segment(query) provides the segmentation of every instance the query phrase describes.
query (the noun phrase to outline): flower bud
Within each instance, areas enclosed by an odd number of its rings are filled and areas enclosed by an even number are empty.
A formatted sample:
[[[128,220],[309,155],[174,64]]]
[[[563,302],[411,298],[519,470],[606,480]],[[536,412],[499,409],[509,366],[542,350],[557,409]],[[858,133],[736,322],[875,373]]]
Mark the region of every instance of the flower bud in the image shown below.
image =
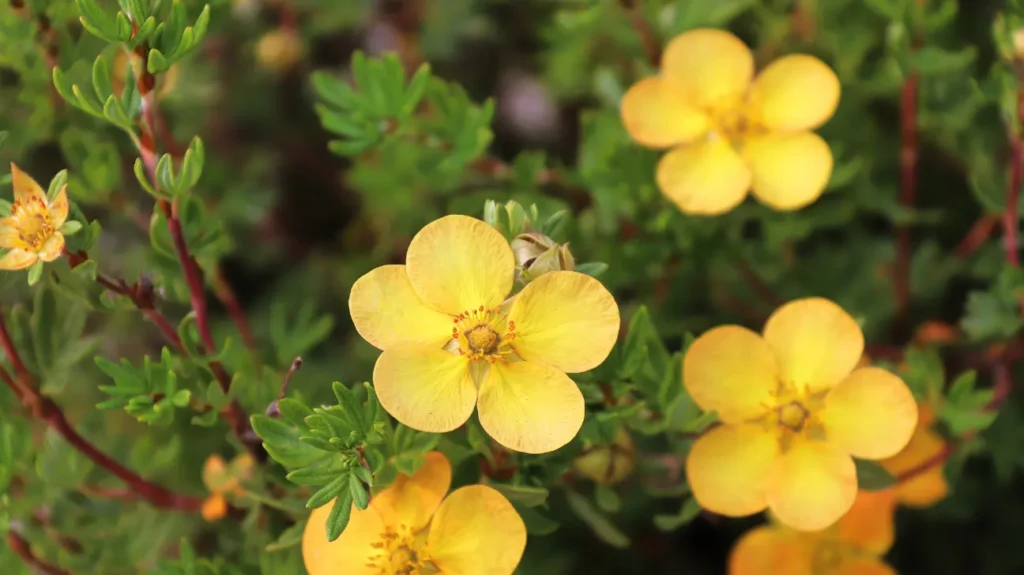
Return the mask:
[[[576,472],[591,479],[601,485],[612,485],[623,481],[633,472],[635,465],[635,449],[632,439],[626,430],[620,427],[616,432],[614,442],[610,445],[588,445],[582,454],[574,460],[573,467]]]
[[[257,59],[263,68],[276,72],[282,72],[294,66],[303,56],[303,46],[300,38],[295,30],[282,28],[266,33],[259,41],[256,48]]]
[[[568,244],[558,244],[545,235],[535,232],[526,232],[519,235],[511,241],[511,247],[515,255],[517,264],[521,268],[523,281],[528,282],[550,271],[563,270],[573,271],[576,266]]]

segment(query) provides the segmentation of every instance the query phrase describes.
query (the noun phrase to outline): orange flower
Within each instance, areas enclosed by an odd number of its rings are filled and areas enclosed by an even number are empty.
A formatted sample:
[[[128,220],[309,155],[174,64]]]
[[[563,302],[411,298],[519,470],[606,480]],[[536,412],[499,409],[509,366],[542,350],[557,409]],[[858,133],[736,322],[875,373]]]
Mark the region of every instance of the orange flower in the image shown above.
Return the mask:
[[[880,559],[894,542],[894,528],[895,490],[859,491],[852,508],[838,522],[823,530],[810,532],[793,530],[778,523],[758,527],[746,533],[733,548],[729,562],[729,575],[896,575],[895,571]]]
[[[202,476],[203,484],[210,490],[211,494],[204,503],[201,512],[204,519],[211,522],[221,519],[226,515],[228,507],[227,495],[242,496],[245,492],[241,484],[250,478],[254,463],[252,457],[247,454],[238,455],[230,464],[226,464],[221,456],[216,454],[209,457],[204,465]]]
[[[890,473],[897,477],[916,469],[923,464],[936,458],[946,447],[946,441],[931,428],[935,418],[934,411],[930,405],[920,405],[917,426],[907,446],[895,456],[880,462]],[[930,506],[945,498],[948,493],[948,485],[944,476],[942,464],[936,464],[904,481],[900,481],[895,488],[897,500],[908,507],[921,508]]]

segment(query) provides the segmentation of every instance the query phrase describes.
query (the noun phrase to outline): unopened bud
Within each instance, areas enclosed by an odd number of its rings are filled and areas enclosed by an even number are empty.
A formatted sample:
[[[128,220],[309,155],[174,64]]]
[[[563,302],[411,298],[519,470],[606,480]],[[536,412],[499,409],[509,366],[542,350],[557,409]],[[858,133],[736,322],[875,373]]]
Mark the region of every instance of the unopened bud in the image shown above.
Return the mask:
[[[258,60],[264,68],[277,72],[285,71],[295,65],[303,57],[303,47],[301,39],[295,30],[282,28],[266,33],[258,42],[256,52]]]
[[[611,485],[619,483],[626,479],[633,471],[635,466],[635,448],[631,437],[624,428],[618,428],[612,445],[594,445],[586,447],[583,454],[576,458],[573,463],[573,467],[576,472],[591,479],[600,485]]]
[[[568,244],[558,244],[545,235],[535,232],[526,232],[519,235],[511,241],[511,246],[516,258],[517,265],[521,268],[524,282],[528,282],[550,271],[563,270],[573,271],[575,267],[575,262]]]

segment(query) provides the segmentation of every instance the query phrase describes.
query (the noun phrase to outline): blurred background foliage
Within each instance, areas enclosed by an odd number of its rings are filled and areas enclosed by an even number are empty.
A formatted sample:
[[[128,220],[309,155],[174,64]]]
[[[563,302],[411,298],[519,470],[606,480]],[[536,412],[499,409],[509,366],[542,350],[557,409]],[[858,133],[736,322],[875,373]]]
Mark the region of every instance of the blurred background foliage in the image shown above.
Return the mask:
[[[444,439],[399,428],[372,412],[357,431],[325,434],[324,450],[374,444],[384,432],[384,475],[415,467],[418,455],[437,447],[453,460],[457,483],[492,481],[521,509],[531,534],[520,573],[723,573],[731,543],[760,519],[731,520],[700,513],[680,475],[689,438],[707,424],[679,385],[679,358],[689,336],[726,322],[759,328],[770,311],[787,299],[819,294],[839,303],[862,323],[872,358],[899,368],[921,398],[940,398],[943,429],[958,448],[946,464],[953,495],[928,511],[901,510],[891,562],[902,574],[1011,573],[1024,570],[1018,539],[1023,520],[1024,404],[1012,393],[997,415],[987,412],[994,363],[1020,374],[1023,274],[1002,246],[1003,229],[1018,227],[1021,76],[1024,71],[1024,8],[1018,0],[228,0],[162,2],[154,13],[166,29],[152,39],[148,62],[159,107],[157,150],[202,173],[161,178],[158,191],[136,163],[142,100],[134,86],[146,74],[121,43],[146,25],[134,17],[122,39],[114,13],[149,14],[156,3],[148,1],[3,0],[0,14],[0,161],[14,161],[44,185],[65,168],[74,218],[87,226],[67,246],[79,256],[51,263],[33,288],[17,273],[0,273],[0,298],[10,336],[42,392],[54,398],[81,434],[142,476],[203,500],[219,490],[201,479],[207,458],[261,450],[252,435],[232,434],[216,413],[235,401],[245,414],[262,414],[274,401],[296,355],[305,360],[292,376],[283,418],[256,417],[255,430],[287,470],[306,469],[324,453],[296,439],[307,407],[363,401],[377,351],[355,334],[347,314],[348,291],[356,279],[379,264],[400,262],[417,229],[446,213],[485,215],[511,238],[531,224],[570,248],[579,268],[600,277],[621,303],[625,335],[606,365],[578,379],[588,400],[588,419],[577,442],[545,457],[511,454],[490,443],[474,423]],[[617,104],[630,83],[655,72],[659,47],[684,30],[702,26],[729,28],[752,46],[759,68],[783,53],[810,52],[833,66],[843,84],[839,110],[821,131],[835,154],[835,170],[825,196],[799,213],[777,213],[751,201],[721,218],[685,217],[661,197],[653,182],[658,153],[631,144],[619,120]],[[307,501],[327,480],[320,476],[290,482],[275,461],[258,462],[220,521],[140,503],[3,388],[0,403],[0,527],[30,543],[33,554],[72,573],[304,573],[298,545]],[[217,355],[209,358],[164,213],[161,194],[175,196],[185,238],[202,271]],[[154,303],[180,335],[184,354],[138,313]],[[603,472],[595,452],[636,470],[620,481]],[[9,548],[0,547],[3,573],[33,573]],[[978,383],[947,394],[947,380],[976,369]],[[97,271],[123,289],[117,297],[96,283]],[[122,103],[126,118],[102,108],[109,96]],[[233,378],[228,395],[218,383],[220,368]]]

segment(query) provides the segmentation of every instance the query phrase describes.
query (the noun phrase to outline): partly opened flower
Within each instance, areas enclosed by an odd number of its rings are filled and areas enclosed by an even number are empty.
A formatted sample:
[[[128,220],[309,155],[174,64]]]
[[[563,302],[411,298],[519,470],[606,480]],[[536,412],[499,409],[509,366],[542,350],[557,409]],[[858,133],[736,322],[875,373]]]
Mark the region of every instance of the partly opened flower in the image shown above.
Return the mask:
[[[908,442],[917,423],[917,407],[911,392],[899,377],[877,367],[855,368],[863,352],[863,335],[855,320],[833,302],[818,297],[789,302],[771,314],[761,335],[739,326],[722,326],[706,332],[689,347],[683,363],[683,382],[697,404],[705,410],[717,412],[723,424],[710,430],[696,441],[687,459],[687,475],[697,501],[709,511],[730,516],[746,516],[769,508],[782,523],[801,530],[819,530],[838,520],[852,506],[857,490],[857,477],[852,457],[874,460],[895,456]]]
[[[411,476],[400,475],[396,481],[371,499],[369,507],[361,511],[353,506],[349,523],[338,539],[333,542],[327,541],[326,522],[333,504],[328,504],[313,511],[304,531],[302,549],[305,565],[310,575],[397,575],[433,573],[447,575],[511,575],[520,561],[526,542],[526,530],[522,519],[504,496],[488,486],[473,485],[460,488],[445,497],[451,482],[451,465],[440,452],[431,452],[419,470]]]
[[[383,352],[376,362],[373,378],[380,404],[400,422],[417,430],[446,433],[464,424],[477,407],[482,427],[499,443],[517,451],[533,453],[550,452],[568,443],[580,429],[584,416],[584,400],[576,384],[565,374],[590,370],[604,361],[618,337],[619,315],[615,298],[595,279],[573,271],[552,271],[533,281],[510,301],[505,301],[514,284],[515,265],[512,250],[499,232],[480,220],[464,216],[446,216],[424,227],[410,242],[405,265],[388,265],[374,269],[354,283],[348,304],[359,335]]]
[[[926,404],[919,407],[918,424],[908,444],[896,455],[880,462],[890,473],[898,478],[905,476],[895,487],[897,501],[909,507],[928,507],[945,498],[948,493],[948,485],[943,472],[943,464],[936,461],[947,448],[946,442],[938,433],[931,428],[935,418],[933,409]]]
[[[655,177],[660,190],[685,213],[714,215],[727,212],[742,202],[750,188],[761,202],[777,210],[794,210],[813,203],[827,186],[834,162],[827,142],[812,132],[832,116],[838,104],[841,84],[832,69],[816,58],[805,55],[791,55],[779,58],[754,78],[754,61],[750,50],[735,35],[716,29],[696,29],[678,36],[665,47],[659,76],[647,78],[632,86],[621,101],[621,113],[624,124],[633,141],[652,148],[671,149],[661,160]]]
[[[894,491],[886,490],[873,492],[860,491],[850,511],[836,523],[825,530],[811,532],[794,530],[783,525],[773,524],[756,528],[746,533],[733,548],[729,563],[729,575],[896,575],[895,571],[880,559],[894,542]]]
[[[232,496],[238,497],[245,494],[241,484],[250,478],[254,464],[252,457],[248,454],[241,454],[233,459],[228,465],[220,455],[213,455],[208,458],[203,467],[202,478],[205,487],[210,491],[210,495],[204,503],[201,512],[203,517],[208,521],[215,521],[224,517],[228,509],[228,502],[227,497]]]
[[[18,270],[28,268],[38,261],[49,262],[59,258],[64,246],[64,237],[61,230],[67,219],[69,208],[65,184],[52,201],[48,199],[46,193],[32,177],[21,171],[16,165],[10,164],[13,181],[14,197],[10,215],[0,220],[0,249],[9,250],[0,257],[0,270]]]

